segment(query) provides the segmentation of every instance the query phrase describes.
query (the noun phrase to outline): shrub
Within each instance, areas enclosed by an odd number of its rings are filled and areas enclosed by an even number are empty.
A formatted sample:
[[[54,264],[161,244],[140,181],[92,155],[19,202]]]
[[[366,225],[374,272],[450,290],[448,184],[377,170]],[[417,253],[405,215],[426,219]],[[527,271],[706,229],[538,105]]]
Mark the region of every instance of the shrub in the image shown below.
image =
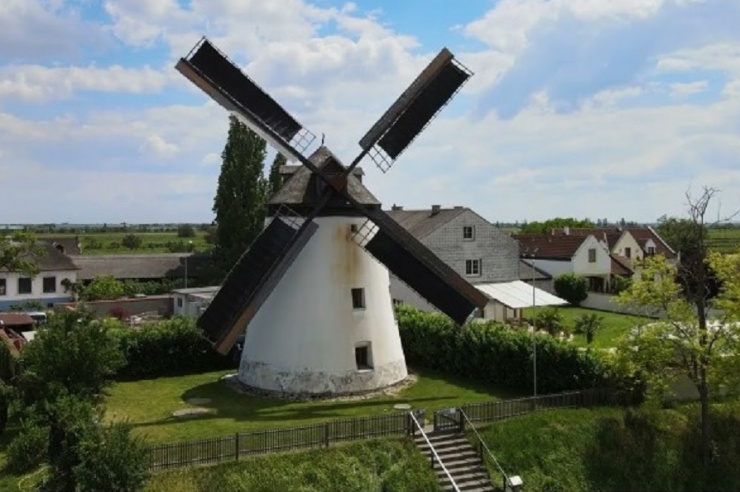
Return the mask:
[[[543,393],[549,393],[603,385],[610,382],[608,368],[601,360],[589,353],[579,351],[576,347],[553,338],[534,335],[522,330],[514,330],[497,323],[474,323],[459,327],[443,315],[422,312],[406,306],[399,306],[397,310],[397,317],[406,360],[410,365],[437,369],[493,385],[498,385],[519,390],[531,390],[533,383],[532,365],[533,345],[537,342],[538,389]]]
[[[591,344],[596,334],[603,326],[603,317],[593,313],[589,313],[579,316],[575,321],[575,329],[576,333],[583,333],[586,338],[587,345]]]
[[[180,224],[177,228],[177,236],[181,238],[192,238],[196,236],[195,228],[190,224]]]
[[[221,355],[214,351],[210,343],[204,337],[191,318],[175,318],[157,323],[147,324],[136,330],[126,329],[117,330],[119,345],[126,361],[117,374],[118,379],[130,379],[151,378],[169,375],[177,375],[204,372],[235,367],[231,357]]]
[[[131,250],[136,249],[140,247],[142,243],[142,239],[140,236],[133,234],[126,234],[121,240],[121,245],[126,248]]]
[[[95,277],[91,283],[84,288],[80,294],[81,299],[88,301],[117,299],[124,296],[124,286],[122,282],[109,275]]]
[[[533,321],[536,329],[543,329],[553,336],[559,333],[563,328],[563,323],[561,313],[555,308],[546,308],[538,311],[533,317]]]
[[[567,301],[574,306],[579,306],[581,302],[587,298],[588,294],[588,287],[586,278],[572,273],[566,273],[555,278],[554,283],[554,288],[558,296]]]
[[[611,293],[617,295],[626,290],[632,285],[632,277],[617,276],[611,277],[610,288]]]
[[[22,422],[20,431],[7,448],[7,458],[6,465],[9,470],[14,473],[25,473],[36,468],[47,459],[47,450],[49,435],[49,428],[41,425],[34,420]]]

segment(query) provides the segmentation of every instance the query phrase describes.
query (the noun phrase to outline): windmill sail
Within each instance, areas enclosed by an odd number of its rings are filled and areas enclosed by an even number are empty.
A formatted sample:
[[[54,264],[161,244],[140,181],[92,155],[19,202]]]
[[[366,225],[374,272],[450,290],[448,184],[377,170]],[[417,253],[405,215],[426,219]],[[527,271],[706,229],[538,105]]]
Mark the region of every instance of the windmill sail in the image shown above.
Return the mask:
[[[199,319],[198,324],[219,353],[226,354],[232,348],[238,337],[244,330],[297,256],[318,228],[315,223],[308,221],[298,228],[276,216],[243,255],[230,272],[214,299]]]
[[[295,158],[294,154],[306,151],[316,138],[310,131],[303,126],[279,104],[211,43],[204,37],[193,49],[187,57],[180,59],[175,68],[226,109],[238,116],[241,121],[289,158]]]
[[[475,308],[483,309],[488,301],[487,297],[464,279],[412,235],[381,210],[371,210],[367,215],[375,227],[371,233],[363,235],[361,230],[357,237],[356,241],[401,280],[432,304],[459,324],[463,324]]]

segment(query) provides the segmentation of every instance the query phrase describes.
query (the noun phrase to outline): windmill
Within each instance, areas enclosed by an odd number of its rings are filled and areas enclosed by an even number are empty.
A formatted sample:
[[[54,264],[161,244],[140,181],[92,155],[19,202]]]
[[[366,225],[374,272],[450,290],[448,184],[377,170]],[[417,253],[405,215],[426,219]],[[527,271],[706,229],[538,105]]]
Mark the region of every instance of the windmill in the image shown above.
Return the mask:
[[[379,202],[362,183],[359,163],[367,155],[384,173],[472,74],[444,48],[359,141],[361,152],[346,166],[323,144],[313,151],[316,137],[255,83],[205,37],[176,66],[177,70],[298,166],[269,203],[266,227],[228,274],[216,296],[197,322],[216,350],[224,355],[232,348],[240,334],[246,333],[238,379],[251,387],[283,393],[314,394],[338,394],[362,392],[388,386],[408,377],[389,289],[389,271],[460,325],[474,309],[484,307],[488,299],[382,211]]]

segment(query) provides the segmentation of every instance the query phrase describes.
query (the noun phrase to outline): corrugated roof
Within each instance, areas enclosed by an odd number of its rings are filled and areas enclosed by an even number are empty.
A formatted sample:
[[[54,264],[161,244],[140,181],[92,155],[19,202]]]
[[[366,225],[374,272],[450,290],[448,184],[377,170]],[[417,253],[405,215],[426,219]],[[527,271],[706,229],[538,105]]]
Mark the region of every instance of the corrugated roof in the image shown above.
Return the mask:
[[[520,255],[523,257],[532,257],[533,253],[535,258],[542,259],[570,260],[586,239],[584,236],[567,236],[540,234],[515,234],[511,235],[520,242]]]
[[[393,209],[385,212],[418,240],[430,234],[460,215],[470,209],[463,207],[456,207],[445,209],[440,208],[437,213],[433,213],[433,209],[413,210]]]
[[[490,298],[499,302],[512,309],[518,309],[536,306],[568,305],[568,302],[543,290],[537,288],[522,281],[517,280],[510,282],[483,284],[475,284],[476,288]]]

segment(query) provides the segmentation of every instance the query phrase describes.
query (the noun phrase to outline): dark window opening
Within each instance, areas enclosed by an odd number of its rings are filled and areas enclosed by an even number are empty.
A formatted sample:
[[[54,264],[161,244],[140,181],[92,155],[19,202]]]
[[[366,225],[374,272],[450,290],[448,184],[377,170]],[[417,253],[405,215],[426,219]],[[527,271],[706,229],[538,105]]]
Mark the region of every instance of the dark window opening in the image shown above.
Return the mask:
[[[477,259],[473,260],[466,260],[465,267],[465,274],[468,276],[477,276],[481,275],[481,260]]]
[[[596,261],[596,249],[594,248],[592,248],[588,250],[588,262],[591,263],[595,263]]]
[[[463,229],[463,239],[468,240],[473,240],[475,235],[474,228],[473,226],[464,226]]]
[[[177,302],[177,306],[180,308],[184,307],[183,306],[183,299],[179,297],[178,296]]]
[[[351,232],[352,233],[356,233],[358,231],[358,227],[357,224],[351,224],[350,228]]]
[[[353,309],[362,309],[366,307],[365,302],[364,289],[360,288],[351,288],[352,303]]]
[[[627,247],[625,249],[625,257],[629,259],[630,257],[631,259],[631,248]]]
[[[32,278],[18,278],[18,294],[28,294],[32,293]]]
[[[56,292],[56,277],[44,277],[43,280],[43,292],[46,293],[52,293]]]
[[[6,279],[0,279],[0,296],[1,294],[3,296],[7,294],[7,288]]]
[[[372,365],[370,349],[370,344],[366,343],[355,347],[355,355],[356,365],[358,370],[363,370],[372,369]]]

